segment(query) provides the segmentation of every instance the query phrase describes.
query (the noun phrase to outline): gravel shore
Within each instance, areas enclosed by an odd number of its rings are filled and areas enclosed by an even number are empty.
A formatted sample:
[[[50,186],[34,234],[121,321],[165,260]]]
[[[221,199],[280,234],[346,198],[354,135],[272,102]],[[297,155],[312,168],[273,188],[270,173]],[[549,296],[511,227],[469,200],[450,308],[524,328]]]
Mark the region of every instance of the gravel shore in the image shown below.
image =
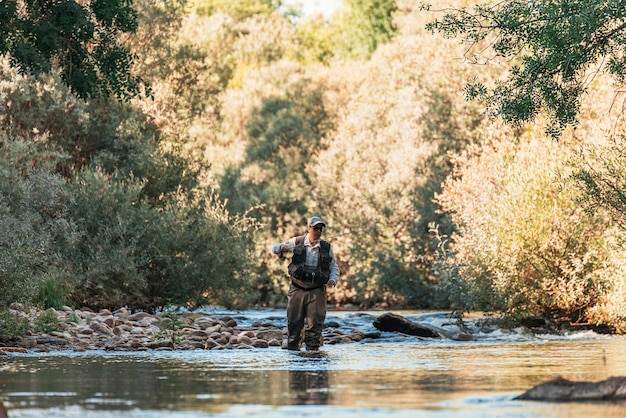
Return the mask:
[[[76,351],[99,350],[128,351],[157,350],[230,349],[260,349],[274,346],[281,347],[285,345],[287,330],[284,325],[271,323],[271,321],[255,322],[250,325],[239,325],[236,319],[230,316],[219,316],[201,312],[165,313],[131,312],[124,308],[112,312],[106,309],[95,312],[87,308],[79,309],[65,307],[59,311],[51,308],[43,312],[47,320],[46,331],[25,331],[19,341],[0,343],[0,355],[12,352],[45,352],[53,350],[71,350]],[[376,332],[369,334],[356,330],[341,330],[327,325],[324,331],[324,344],[348,343],[377,338],[381,335]],[[41,316],[41,312],[13,310],[12,314],[26,317]]]

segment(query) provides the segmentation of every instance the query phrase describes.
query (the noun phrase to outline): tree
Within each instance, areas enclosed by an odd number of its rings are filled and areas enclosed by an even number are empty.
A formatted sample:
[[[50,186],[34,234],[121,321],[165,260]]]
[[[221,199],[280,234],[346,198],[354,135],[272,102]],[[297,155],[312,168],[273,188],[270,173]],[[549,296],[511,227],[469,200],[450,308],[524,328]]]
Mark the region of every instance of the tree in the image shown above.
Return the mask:
[[[344,0],[344,6],[345,10],[338,13],[336,26],[338,34],[337,47],[339,53],[349,58],[362,59],[368,59],[379,45],[389,42],[396,33],[397,29],[392,16],[397,9],[396,0]]]
[[[556,137],[567,126],[577,124],[581,95],[585,94],[590,78],[606,70],[622,85],[626,80],[626,8],[622,0],[588,0],[584,1],[560,0],[539,0],[533,1],[507,0],[489,4],[478,4],[472,9],[466,7],[446,9],[444,17],[428,24],[427,28],[434,32],[440,32],[446,37],[460,37],[469,45],[464,56],[474,63],[485,63],[498,58],[512,62],[511,72],[502,80],[498,80],[491,89],[481,82],[473,81],[466,86],[466,96],[482,100],[492,115],[502,116],[507,122],[516,123],[531,121],[543,110],[547,111],[549,118],[548,132]]]
[[[96,0],[91,2],[72,0],[5,0],[0,3],[0,55],[10,57],[11,64],[22,72],[37,76],[57,68],[63,81],[81,98],[104,97],[113,95],[121,99],[128,99],[139,94],[145,85],[140,77],[132,75],[130,70],[135,56],[122,43],[120,35],[134,33],[137,28],[137,15],[132,6],[132,0]]]
[[[199,0],[196,4],[196,12],[199,14],[211,15],[215,13],[224,13],[229,15],[239,21],[258,15],[269,15],[280,9],[283,5],[283,0]]]

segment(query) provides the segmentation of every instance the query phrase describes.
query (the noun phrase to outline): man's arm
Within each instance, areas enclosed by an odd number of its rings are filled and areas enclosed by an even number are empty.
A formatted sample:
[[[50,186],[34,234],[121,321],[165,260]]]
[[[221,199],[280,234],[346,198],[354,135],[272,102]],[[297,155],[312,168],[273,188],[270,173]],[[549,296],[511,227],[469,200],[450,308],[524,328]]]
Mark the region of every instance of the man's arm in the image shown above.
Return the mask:
[[[271,251],[275,254],[277,255],[281,255],[286,252],[293,252],[293,250],[295,246],[295,238],[292,238],[285,242],[274,244]]]
[[[330,272],[328,284],[330,287],[334,287],[337,283],[339,279],[340,273],[340,271],[333,252],[330,248],[329,254],[331,258],[330,267]]]

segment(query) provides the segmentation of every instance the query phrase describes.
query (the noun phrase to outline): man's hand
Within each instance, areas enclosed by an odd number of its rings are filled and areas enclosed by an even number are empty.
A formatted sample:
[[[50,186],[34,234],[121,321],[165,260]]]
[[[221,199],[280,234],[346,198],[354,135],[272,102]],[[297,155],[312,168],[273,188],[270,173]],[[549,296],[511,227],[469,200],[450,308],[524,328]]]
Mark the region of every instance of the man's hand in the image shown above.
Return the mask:
[[[327,287],[334,287],[336,286],[336,282],[332,280],[329,280],[327,283]]]

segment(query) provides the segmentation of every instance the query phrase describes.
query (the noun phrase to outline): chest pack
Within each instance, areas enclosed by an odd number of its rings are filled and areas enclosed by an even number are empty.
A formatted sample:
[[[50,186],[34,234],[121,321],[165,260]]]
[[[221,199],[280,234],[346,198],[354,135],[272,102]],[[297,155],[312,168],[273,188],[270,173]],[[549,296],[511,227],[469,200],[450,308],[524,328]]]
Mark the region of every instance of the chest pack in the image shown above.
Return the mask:
[[[320,239],[320,247],[317,266],[306,266],[307,253],[304,244],[306,235],[296,237],[296,240],[292,258],[288,268],[289,275],[292,281],[298,286],[306,289],[310,289],[322,286],[328,282],[330,275],[330,266],[332,258],[330,255],[330,243]]]

